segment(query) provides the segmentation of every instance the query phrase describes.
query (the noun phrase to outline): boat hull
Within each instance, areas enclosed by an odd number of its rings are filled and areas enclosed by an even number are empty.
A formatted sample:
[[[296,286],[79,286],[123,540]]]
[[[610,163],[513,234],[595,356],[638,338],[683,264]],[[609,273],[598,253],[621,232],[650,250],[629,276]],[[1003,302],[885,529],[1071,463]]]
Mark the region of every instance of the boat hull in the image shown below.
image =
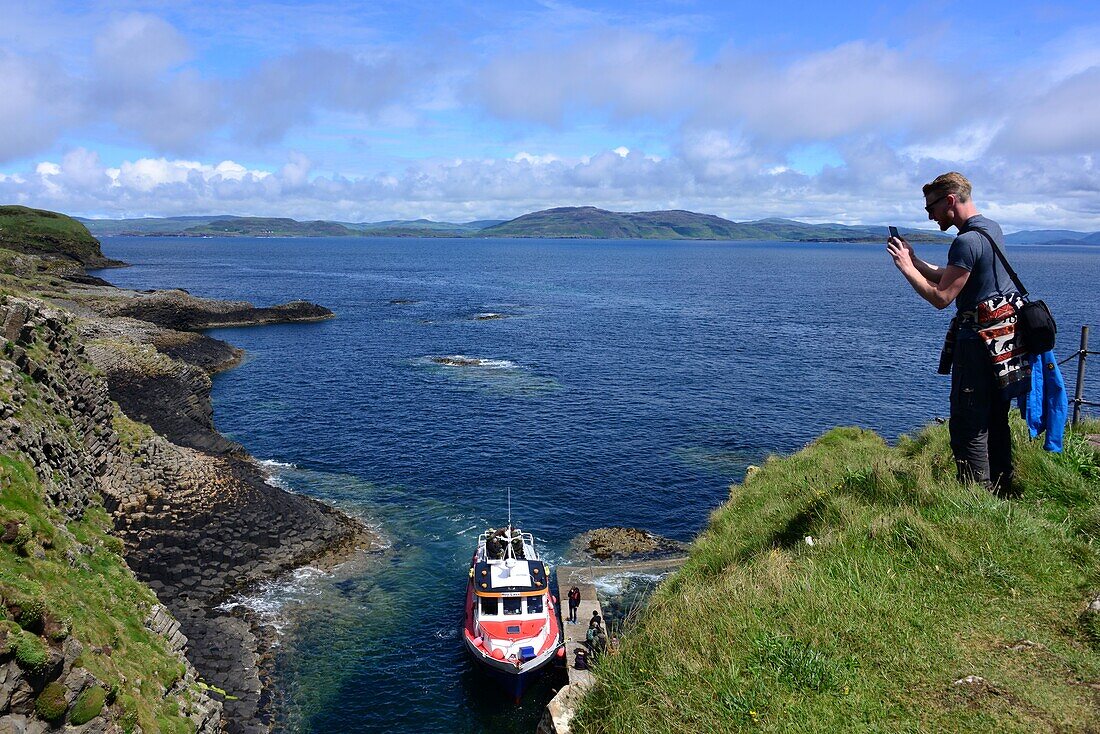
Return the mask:
[[[476,664],[517,702],[529,686],[556,660],[564,655],[561,627],[556,608],[556,600],[550,592],[550,566],[539,559],[530,533],[522,533],[509,524],[505,529],[495,531],[491,529],[480,535],[471,562],[467,587],[463,633],[464,645]],[[498,609],[498,602],[505,605],[511,599],[511,608]]]
[[[551,665],[556,658],[556,648],[546,655],[526,661],[520,666],[508,661],[502,661],[488,656],[466,636],[465,643],[467,651],[481,670],[509,695],[518,700],[532,683],[538,679]]]

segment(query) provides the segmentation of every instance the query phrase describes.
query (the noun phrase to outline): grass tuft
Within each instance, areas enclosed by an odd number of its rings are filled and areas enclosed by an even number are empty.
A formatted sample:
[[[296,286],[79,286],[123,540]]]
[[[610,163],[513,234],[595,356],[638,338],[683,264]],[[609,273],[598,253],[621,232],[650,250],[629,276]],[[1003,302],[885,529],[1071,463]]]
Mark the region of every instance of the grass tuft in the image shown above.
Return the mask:
[[[768,632],[757,638],[754,645],[755,656],[754,665],[750,667],[751,672],[772,676],[776,679],[796,688],[804,688],[819,692],[839,689],[841,678],[840,666],[825,655],[806,644],[788,637]]]

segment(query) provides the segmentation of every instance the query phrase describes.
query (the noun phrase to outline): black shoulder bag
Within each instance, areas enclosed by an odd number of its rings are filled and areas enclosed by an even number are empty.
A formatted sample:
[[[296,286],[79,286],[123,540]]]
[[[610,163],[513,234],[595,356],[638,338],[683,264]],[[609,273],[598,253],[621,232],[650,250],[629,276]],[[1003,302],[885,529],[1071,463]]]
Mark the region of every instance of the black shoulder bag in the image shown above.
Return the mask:
[[[1054,349],[1057,327],[1054,319],[1047,305],[1041,300],[1032,301],[1028,299],[1028,292],[1009,263],[1005,255],[992,237],[982,229],[973,228],[988,240],[1025,302],[1023,306],[1018,310],[1016,327],[1020,334],[1022,346],[1028,354],[1038,355]]]

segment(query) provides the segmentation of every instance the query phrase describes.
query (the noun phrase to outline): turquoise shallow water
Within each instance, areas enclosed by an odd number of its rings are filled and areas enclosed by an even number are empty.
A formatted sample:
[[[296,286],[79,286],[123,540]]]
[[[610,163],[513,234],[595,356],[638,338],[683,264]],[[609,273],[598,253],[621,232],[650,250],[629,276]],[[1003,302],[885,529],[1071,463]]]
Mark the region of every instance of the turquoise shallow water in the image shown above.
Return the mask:
[[[893,438],[947,413],[947,380],[933,374],[947,316],[918,301],[879,246],[728,243],[361,239],[337,240],[106,238],[104,251],[135,266],[102,274],[119,285],[143,288],[184,287],[197,295],[248,300],[262,306],[301,297],[333,308],[338,318],[324,323],[217,330],[212,334],[249,350],[244,365],[215,379],[216,425],[271,465],[284,486],[335,503],[380,528],[390,550],[331,576],[305,570],[255,594],[247,603],[264,610],[282,629],[278,677],[285,730],[299,732],[531,732],[551,690],[536,687],[517,710],[470,666],[458,635],[468,557],[478,531],[504,521],[509,487],[516,519],[535,534],[548,558],[560,559],[573,535],[595,526],[632,524],[684,541],[700,530],[747,467],[770,453],[793,451],[834,425],[856,423]],[[1010,254],[1026,283],[1051,304],[1064,331],[1060,352],[1073,351],[1079,324],[1096,322],[1100,248],[1015,247]],[[483,361],[477,367],[440,365],[431,358],[458,355]],[[925,247],[921,254],[942,262],[947,248]],[[1094,370],[1088,393],[1100,397],[1100,370]]]

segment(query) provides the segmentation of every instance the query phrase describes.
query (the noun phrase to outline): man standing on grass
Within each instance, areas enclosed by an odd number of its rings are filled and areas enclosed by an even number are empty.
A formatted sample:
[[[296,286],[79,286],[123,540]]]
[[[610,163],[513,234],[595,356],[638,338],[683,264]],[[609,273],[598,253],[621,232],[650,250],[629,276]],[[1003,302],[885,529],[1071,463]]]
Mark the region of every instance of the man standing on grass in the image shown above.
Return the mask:
[[[943,232],[954,226],[959,232],[949,248],[946,268],[932,265],[915,256],[912,246],[902,238],[889,237],[887,249],[895,264],[917,293],[939,310],[955,302],[958,309],[944,344],[940,373],[952,373],[949,435],[960,481],[977,481],[1001,496],[1014,496],[1011,438],[1008,421],[1010,399],[1028,391],[1031,374],[1015,336],[1015,314],[1022,302],[990,241],[994,239],[1003,250],[1003,232],[998,224],[980,214],[971,199],[971,184],[961,173],[949,172],[939,176],[923,187],[928,219],[935,221]]]

